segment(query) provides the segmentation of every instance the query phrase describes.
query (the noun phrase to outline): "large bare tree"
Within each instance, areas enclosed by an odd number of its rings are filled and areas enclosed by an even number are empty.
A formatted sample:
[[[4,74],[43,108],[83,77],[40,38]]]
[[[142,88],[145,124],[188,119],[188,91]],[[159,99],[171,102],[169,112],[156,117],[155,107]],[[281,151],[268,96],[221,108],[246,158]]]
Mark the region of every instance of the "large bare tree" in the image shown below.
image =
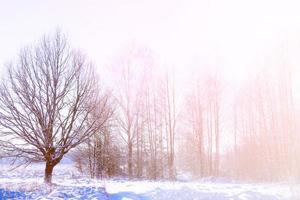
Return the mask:
[[[52,37],[45,36],[37,45],[23,49],[19,55],[17,61],[8,66],[8,75],[3,80],[0,87],[0,114],[1,136],[0,144],[3,151],[3,156],[19,158],[25,163],[29,163],[37,161],[42,161],[46,162],[44,183],[51,183],[53,169],[70,150],[86,140],[94,133],[101,129],[107,118],[99,117],[90,117],[96,108],[95,102],[99,102],[100,97],[92,66],[81,53],[70,48],[65,36],[58,32]],[[103,114],[100,109],[99,115]]]

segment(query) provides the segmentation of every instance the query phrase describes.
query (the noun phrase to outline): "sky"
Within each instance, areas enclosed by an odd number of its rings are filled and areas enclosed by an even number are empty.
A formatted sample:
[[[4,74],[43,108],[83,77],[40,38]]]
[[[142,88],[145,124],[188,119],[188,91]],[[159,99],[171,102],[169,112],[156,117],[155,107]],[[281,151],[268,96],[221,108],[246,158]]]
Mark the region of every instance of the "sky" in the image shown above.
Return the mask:
[[[96,65],[99,68],[104,67],[123,47],[132,42],[149,47],[154,53],[161,66],[171,66],[177,70],[178,74],[184,76],[190,69],[205,68],[215,68],[223,74],[226,80],[235,85],[243,81],[252,69],[267,65],[280,57],[288,60],[293,66],[300,66],[299,58],[300,52],[300,2],[288,0],[281,1],[275,0],[253,0],[249,1],[237,0],[130,0],[47,0],[12,0],[8,1],[0,0],[0,70],[8,62],[13,60],[23,46],[34,43],[44,34],[50,33],[59,28],[67,35],[72,46],[82,49]]]
[[[172,67],[176,72],[177,84],[186,81],[191,73],[198,70],[216,70],[223,78],[227,85],[238,90],[242,86],[243,82],[253,75],[252,73],[284,63],[290,65],[298,72],[296,80],[300,83],[300,1],[285,0],[135,0],[10,0],[0,0],[0,77],[4,74],[4,66],[9,62],[15,59],[22,47],[35,43],[45,34],[51,34],[58,28],[66,34],[72,46],[81,49],[95,64],[99,72],[111,63],[118,53],[129,44],[134,43],[151,49],[154,54],[155,59],[161,68]],[[186,84],[182,84],[179,90],[183,91]]]

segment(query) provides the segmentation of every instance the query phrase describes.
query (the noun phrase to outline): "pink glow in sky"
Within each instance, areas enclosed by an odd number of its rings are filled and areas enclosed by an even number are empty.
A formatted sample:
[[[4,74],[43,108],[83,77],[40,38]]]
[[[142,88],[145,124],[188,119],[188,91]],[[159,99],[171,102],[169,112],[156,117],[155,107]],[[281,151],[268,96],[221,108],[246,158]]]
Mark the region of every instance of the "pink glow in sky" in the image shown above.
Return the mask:
[[[296,1],[285,1],[257,0],[249,1],[231,0],[227,1],[221,0],[154,0],[150,1],[142,0],[123,0],[101,1],[83,0],[78,1],[70,0],[62,1],[56,0],[46,1],[30,0],[24,1],[13,0],[9,1],[0,1],[0,45],[0,64],[2,65],[13,58],[22,46],[30,44],[44,34],[52,31],[59,26],[69,37],[70,41],[75,47],[79,47],[85,51],[98,67],[102,67],[123,47],[130,42],[134,41],[139,44],[144,45],[152,49],[160,63],[172,66],[184,76],[187,68],[196,68],[200,67],[207,68],[213,66],[223,73],[227,80],[237,83],[244,79],[250,69],[265,66],[271,54],[276,60],[276,55],[286,56],[294,66],[299,66],[300,44],[300,3]]]

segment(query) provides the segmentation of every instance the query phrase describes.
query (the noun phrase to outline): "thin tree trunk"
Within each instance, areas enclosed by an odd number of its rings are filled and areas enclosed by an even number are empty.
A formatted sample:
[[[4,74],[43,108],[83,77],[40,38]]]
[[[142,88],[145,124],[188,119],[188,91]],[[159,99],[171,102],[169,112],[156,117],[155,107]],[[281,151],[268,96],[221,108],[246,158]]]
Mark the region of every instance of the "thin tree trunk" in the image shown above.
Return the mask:
[[[215,163],[215,171],[214,175],[217,176],[219,175],[219,166],[220,158],[220,154],[219,150],[220,152],[219,139],[220,141],[219,136],[219,112],[218,97],[216,93],[215,106],[215,118],[214,116],[215,120],[215,146],[216,150],[215,154],[216,152]]]
[[[132,144],[133,143],[129,142],[128,147],[128,174],[131,179],[133,174],[132,169]]]

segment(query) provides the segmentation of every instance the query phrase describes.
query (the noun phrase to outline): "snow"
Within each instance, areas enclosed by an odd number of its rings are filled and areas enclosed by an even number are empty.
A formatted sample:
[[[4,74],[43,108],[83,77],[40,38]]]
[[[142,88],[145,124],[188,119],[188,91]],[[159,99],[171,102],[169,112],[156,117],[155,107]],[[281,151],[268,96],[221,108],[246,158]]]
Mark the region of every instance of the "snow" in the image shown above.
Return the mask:
[[[229,199],[238,200],[249,199],[260,200],[267,200],[269,199],[274,200],[293,199],[290,186],[282,184],[243,184],[223,183],[215,182],[217,183],[205,182],[190,182],[186,183],[180,182],[158,182],[142,181],[128,182],[130,181],[122,182],[108,181],[106,184],[106,189],[109,194],[116,199],[119,196],[123,196],[132,199],[194,199],[205,200],[209,199],[220,200],[225,200]]]
[[[230,181],[208,179],[188,182],[177,181],[173,182],[167,181],[153,181],[141,180],[131,181],[123,179],[94,180],[80,174],[76,171],[72,165],[68,164],[58,165],[54,170],[54,175],[53,179],[54,185],[50,187],[43,183],[43,177],[44,165],[36,164],[25,169],[19,168],[13,171],[9,171],[8,165],[1,165],[0,170],[0,199],[74,199],[129,200],[165,200],[169,199],[184,200],[249,200],[295,200],[300,199],[300,184],[292,183],[237,183]]]

